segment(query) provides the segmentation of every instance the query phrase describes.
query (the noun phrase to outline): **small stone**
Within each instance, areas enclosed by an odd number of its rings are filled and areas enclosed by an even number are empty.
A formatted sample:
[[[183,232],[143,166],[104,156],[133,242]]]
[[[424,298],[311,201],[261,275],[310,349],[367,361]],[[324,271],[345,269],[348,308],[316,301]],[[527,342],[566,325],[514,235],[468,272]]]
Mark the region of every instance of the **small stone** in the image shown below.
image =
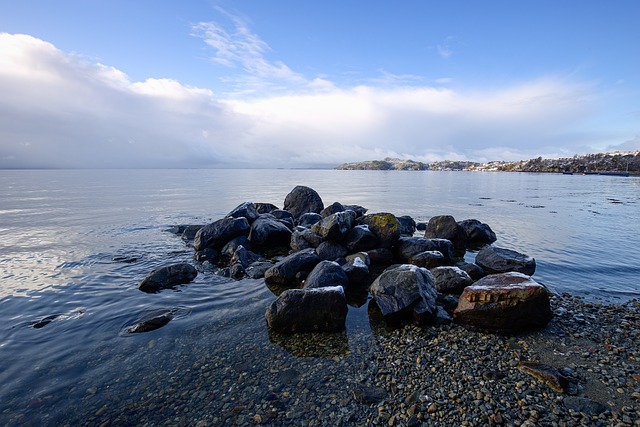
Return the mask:
[[[436,412],[437,410],[437,406],[435,402],[432,402],[427,409],[427,413],[432,414]]]
[[[255,416],[254,414],[253,421],[258,424],[262,423],[262,418],[259,414],[256,414]]]
[[[503,424],[504,421],[502,417],[499,413],[495,413],[490,416],[491,420],[497,424]]]

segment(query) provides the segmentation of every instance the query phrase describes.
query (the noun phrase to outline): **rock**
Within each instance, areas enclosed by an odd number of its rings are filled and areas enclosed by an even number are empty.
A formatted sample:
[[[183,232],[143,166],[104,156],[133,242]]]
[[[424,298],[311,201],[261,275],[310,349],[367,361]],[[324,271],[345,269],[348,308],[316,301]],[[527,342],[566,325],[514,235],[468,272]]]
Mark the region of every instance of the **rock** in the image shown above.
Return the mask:
[[[431,238],[441,238],[449,240],[453,245],[456,255],[460,256],[464,255],[466,248],[466,235],[465,230],[455,221],[454,216],[446,215],[432,217],[428,222],[424,237]]]
[[[161,289],[170,288],[174,286],[191,282],[198,274],[196,269],[188,263],[178,263],[156,269],[147,275],[139,284],[139,289],[144,292],[151,293],[160,291]]]
[[[568,396],[563,399],[563,405],[568,409],[570,409],[577,413],[583,413],[589,415],[598,415],[610,409],[610,408],[603,404],[599,402],[587,398]]]
[[[547,288],[532,280],[529,276],[516,272],[489,275],[479,280],[472,285],[465,288],[459,299],[458,305],[454,312],[454,320],[458,323],[473,329],[477,329],[500,333],[513,333],[532,328],[544,327],[550,320],[552,316]]]
[[[350,284],[358,285],[364,283],[369,276],[369,271],[368,262],[369,256],[365,253],[359,253],[347,257],[347,261],[342,267],[346,274],[349,280]]]
[[[356,384],[352,387],[351,392],[352,396],[355,401],[361,404],[374,404],[380,402],[385,399],[387,395],[386,391],[382,388],[377,387],[373,386],[368,386]]]
[[[342,241],[353,227],[355,224],[355,213],[352,211],[345,211],[332,214],[326,217],[311,227],[311,231],[322,237],[323,239],[338,242]]]
[[[339,202],[334,202],[333,204],[323,209],[320,213],[323,219],[335,213],[346,211],[342,204],[338,203]]]
[[[30,326],[34,328],[38,329],[42,328],[61,316],[60,314],[56,314],[54,315],[50,315],[43,318],[37,321],[30,323]]]
[[[378,244],[378,239],[376,235],[369,230],[368,226],[364,225],[357,225],[350,230],[346,237],[344,242],[347,248],[351,252],[358,252],[365,251],[376,248]]]
[[[234,279],[238,280],[242,279],[245,275],[245,270],[243,266],[239,263],[234,263],[236,264],[232,264],[229,268],[229,276]]]
[[[203,250],[194,252],[194,260],[200,262],[208,262],[212,264],[216,264],[221,258],[220,252],[212,248],[206,248]]]
[[[323,217],[319,214],[317,213],[313,213],[309,212],[311,213],[306,213],[300,216],[297,221],[297,225],[309,228],[318,222],[322,220]]]
[[[457,267],[444,266],[440,267],[437,267],[430,270],[434,277],[435,281],[435,287],[437,291],[446,294],[454,294],[458,295],[462,293],[465,288],[473,283],[473,279],[465,272]]]
[[[434,279],[429,270],[406,264],[391,266],[373,281],[370,291],[383,315],[388,316],[402,311],[419,303],[426,304],[421,309],[420,314],[428,313],[430,316],[436,312],[436,305],[437,293],[434,287]]]
[[[367,266],[371,265],[371,261],[367,252],[358,252],[347,256],[346,259],[347,262],[356,262],[358,259]]]
[[[186,225],[183,230],[181,234],[181,238],[185,241],[188,242],[192,242],[195,238],[195,236],[199,230],[204,226],[202,225]]]
[[[249,223],[251,223],[258,218],[260,214],[256,209],[255,205],[251,202],[247,201],[238,206],[231,211],[227,216],[228,217],[238,218],[243,217],[247,219]]]
[[[300,230],[295,230],[292,234],[290,244],[291,249],[294,251],[298,251],[309,248],[315,248],[319,246],[324,240],[319,236],[310,230],[308,229],[304,229]]]
[[[305,280],[304,288],[306,289],[326,287],[337,286],[347,287],[349,280],[347,275],[340,265],[332,261],[322,261],[316,265]]]
[[[236,218],[231,218],[227,217],[216,221],[201,228],[196,234],[194,241],[194,250],[199,251],[209,247],[219,250],[228,242],[232,239],[244,235],[248,235],[250,228],[248,220],[244,217]]]
[[[268,326],[275,331],[287,333],[306,332],[333,331],[344,330],[347,312],[348,310],[345,295],[342,286],[311,289],[289,289],[284,291],[268,308],[266,312],[266,318]]]
[[[434,323],[437,325],[448,325],[452,323],[453,322],[453,318],[452,317],[443,307],[438,305],[437,308],[436,312],[434,316]]]
[[[372,265],[390,265],[393,261],[393,254],[389,249],[385,248],[378,248],[367,251],[366,252],[370,259]]]
[[[518,369],[532,376],[559,393],[565,393],[569,385],[569,381],[565,376],[561,374],[559,370],[554,367],[536,362],[527,362],[521,361],[518,366]]]
[[[414,220],[409,216],[399,216],[396,217],[400,224],[400,229],[401,235],[413,236],[416,231],[416,224]]]
[[[243,268],[247,268],[250,265],[256,262],[263,260],[261,256],[245,248],[241,244],[237,249],[231,259],[230,262],[231,265],[236,264],[240,264]]]
[[[467,247],[472,249],[479,248],[483,246],[491,244],[497,240],[496,234],[492,230],[489,225],[482,223],[478,220],[474,219],[466,219],[457,223],[464,229],[466,235]]]
[[[447,263],[448,264],[453,262],[456,255],[454,247],[450,240],[437,238],[433,238],[429,240],[431,240],[437,249],[434,250],[441,252],[444,256]]]
[[[273,284],[288,285],[297,285],[296,276],[299,272],[310,272],[321,260],[314,249],[306,249],[287,256],[265,272],[265,282]]]
[[[170,322],[174,317],[176,310],[172,309],[168,310],[156,310],[144,316],[138,323],[126,329],[128,333],[142,333],[152,331],[161,328]]]
[[[363,207],[359,205],[343,205],[345,211],[346,210],[350,210],[355,212],[357,217],[357,218],[361,217],[365,215],[368,209]]]
[[[419,231],[426,231],[427,228],[427,224],[423,222],[417,222],[416,225],[416,230]]]
[[[325,208],[321,198],[315,190],[305,186],[296,186],[285,198],[284,205],[284,209],[290,212],[294,218],[299,218],[302,214],[310,212],[319,213]]]
[[[324,241],[315,249],[319,257],[324,260],[335,261],[341,258],[346,256],[348,253],[347,248],[341,244],[329,241]]]
[[[245,272],[247,276],[253,279],[258,279],[263,278],[266,271],[274,265],[270,262],[264,261],[259,261],[253,263],[246,268],[245,267]]]
[[[530,276],[534,274],[536,267],[535,259],[531,257],[512,250],[489,246],[479,251],[476,257],[475,263],[490,273],[518,272]]]
[[[474,263],[468,263],[463,261],[455,264],[455,266],[461,269],[467,273],[474,281],[486,276],[487,274],[483,268]]]
[[[226,243],[221,250],[220,254],[225,261],[228,262],[234,254],[238,248],[238,247],[242,246],[246,249],[251,249],[251,243],[248,238],[248,237],[243,235],[235,238]]]
[[[263,214],[254,221],[251,227],[248,238],[252,245],[258,248],[267,248],[283,246],[289,247],[291,239],[291,230],[270,214]]]
[[[397,261],[401,263],[405,263],[408,262],[410,258],[419,253],[427,251],[436,251],[438,246],[436,243],[429,239],[423,237],[403,236],[398,239],[394,249],[394,254]]]
[[[396,243],[400,236],[400,224],[395,216],[389,213],[378,213],[374,214],[370,214],[366,215],[362,218],[362,222],[367,225],[369,229],[379,240],[379,246],[385,248],[390,248]]]
[[[256,210],[259,214],[268,213],[269,213],[274,210],[278,209],[278,207],[270,203],[254,203],[254,206]]]
[[[446,259],[442,253],[438,251],[425,251],[416,254],[409,258],[408,263],[410,264],[429,269],[432,269],[446,264]]]

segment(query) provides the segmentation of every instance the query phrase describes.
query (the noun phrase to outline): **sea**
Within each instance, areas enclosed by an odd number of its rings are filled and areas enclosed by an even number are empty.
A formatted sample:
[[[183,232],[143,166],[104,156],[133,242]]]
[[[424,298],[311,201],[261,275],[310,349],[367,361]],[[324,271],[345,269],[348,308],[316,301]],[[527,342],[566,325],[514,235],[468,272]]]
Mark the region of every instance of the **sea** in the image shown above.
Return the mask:
[[[226,399],[265,399],[255,383],[277,371],[278,362],[295,367],[321,360],[329,363],[364,351],[376,331],[368,312],[369,297],[349,307],[346,330],[334,355],[313,351],[323,337],[278,338],[268,332],[263,313],[276,296],[261,280],[231,280],[204,269],[192,283],[151,295],[138,290],[137,285],[151,270],[174,262],[193,262],[193,249],[170,230],[180,224],[206,224],[220,218],[245,201],[272,203],[282,208],[285,196],[298,184],[316,189],[326,205],[336,202],[365,206],[369,213],[388,212],[426,222],[435,215],[453,215],[457,220],[476,219],[489,224],[498,237],[494,245],[522,252],[537,259],[536,280],[558,294],[566,292],[609,305],[640,297],[640,177],[451,171],[363,171],[264,169],[230,170],[0,170],[0,425],[96,425],[159,424],[194,425],[199,416],[211,424],[223,425],[242,410]],[[142,334],[129,334],[126,329],[151,313],[170,308],[177,316],[163,328]],[[242,374],[254,378],[251,387],[232,389]],[[473,261],[476,253],[467,252],[465,259]]]

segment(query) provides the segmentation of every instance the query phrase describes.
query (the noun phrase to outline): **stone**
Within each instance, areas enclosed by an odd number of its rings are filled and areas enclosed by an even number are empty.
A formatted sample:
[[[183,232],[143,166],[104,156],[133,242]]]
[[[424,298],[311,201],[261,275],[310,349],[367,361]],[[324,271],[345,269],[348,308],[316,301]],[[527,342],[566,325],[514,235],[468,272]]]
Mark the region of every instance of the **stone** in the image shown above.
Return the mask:
[[[586,398],[580,397],[568,396],[563,399],[563,405],[568,409],[570,409],[577,413],[583,413],[589,415],[598,415],[603,413],[610,409],[608,406],[597,401]]]
[[[390,248],[395,245],[401,235],[400,224],[396,217],[390,213],[376,213],[365,215],[362,219],[363,224],[367,225],[369,229],[379,240],[379,246],[385,248]]]
[[[359,205],[343,205],[345,211],[346,210],[350,210],[355,212],[358,218],[364,216],[368,210],[368,209],[363,207]]]
[[[424,251],[414,255],[409,258],[408,263],[410,264],[429,269],[432,269],[436,267],[443,266],[446,264],[446,259],[442,253],[438,251]]]
[[[396,217],[400,225],[400,231],[402,235],[412,236],[416,231],[416,224],[412,217],[406,215],[404,216],[400,216]]]
[[[487,275],[487,274],[483,268],[474,263],[470,263],[462,261],[455,264],[455,266],[461,269],[467,273],[474,281],[478,280]]]
[[[434,287],[434,279],[429,270],[406,264],[390,266],[379,276],[375,279],[370,288],[371,293],[381,311],[384,316],[388,316],[402,311],[419,303],[424,303],[426,307],[422,307],[421,314],[428,312],[429,316],[436,312],[436,306],[437,292]]]
[[[269,213],[274,210],[278,209],[278,207],[270,203],[254,203],[254,206],[256,210],[259,214],[268,213]]]
[[[138,287],[141,291],[149,293],[154,293],[166,288],[170,288],[182,284],[190,283],[198,274],[197,270],[189,264],[185,263],[178,263],[176,264],[168,265],[152,271],[141,281]]]
[[[320,244],[316,249],[317,254],[321,259],[326,260],[335,261],[346,256],[348,253],[347,249],[344,245],[337,243],[329,241],[325,241]]]
[[[183,230],[181,234],[181,237],[184,241],[189,242],[193,242],[197,233],[203,226],[204,225],[186,225]]]
[[[266,283],[296,286],[298,283],[295,276],[300,272],[310,272],[321,260],[314,249],[307,249],[294,253],[286,257],[267,270],[264,275]]]
[[[546,327],[552,316],[547,288],[521,273],[511,272],[507,273],[489,275],[466,287],[459,298],[458,304],[454,312],[454,322],[473,329],[484,330],[504,334],[509,334],[532,328]]]
[[[347,257],[347,262],[342,267],[348,278],[350,284],[358,285],[364,283],[368,279],[370,270],[368,266],[369,262],[369,256],[365,253],[358,253]],[[364,256],[357,256],[362,254]]]
[[[530,276],[534,274],[536,267],[535,259],[527,255],[511,250],[492,246],[488,246],[479,251],[474,262],[489,273],[495,273],[518,272]]]
[[[255,205],[251,202],[247,201],[238,206],[231,211],[227,216],[228,217],[238,218],[243,217],[247,219],[251,223],[258,218],[260,214],[256,209]]]
[[[264,261],[259,261],[253,263],[244,269],[247,276],[253,279],[258,279],[263,278],[266,271],[274,265],[270,262]]]
[[[476,219],[466,219],[457,223],[462,227],[466,235],[467,248],[476,249],[494,242],[498,239],[495,234],[488,224],[482,223]]]
[[[241,263],[234,263],[236,264],[232,264],[229,268],[229,276],[234,279],[238,280],[242,279],[245,275],[245,270]]]
[[[325,208],[321,198],[315,190],[305,186],[297,186],[285,197],[284,204],[284,209],[290,212],[294,218],[299,218],[302,214],[310,212],[319,213]]]
[[[351,252],[356,252],[365,251],[376,248],[378,244],[378,239],[376,235],[369,230],[368,226],[364,225],[357,225],[352,228],[347,235],[344,242],[347,248]]]
[[[565,393],[569,385],[569,380],[563,375],[560,372],[557,368],[547,365],[535,362],[529,362],[521,361],[518,366],[518,369],[530,375],[539,380],[558,393]]]
[[[393,254],[390,249],[384,248],[378,248],[367,251],[366,252],[369,257],[371,265],[381,265],[386,266],[390,265],[393,261]]]
[[[243,217],[237,218],[228,217],[216,221],[201,228],[196,234],[194,241],[194,250],[199,251],[209,247],[219,250],[228,242],[232,239],[244,235],[249,235],[250,225],[247,219]]]
[[[431,218],[428,222],[424,237],[429,238],[441,238],[449,240],[453,245],[456,255],[460,256],[464,255],[466,248],[466,235],[465,231],[455,220],[453,216],[447,215],[439,215]]]
[[[343,205],[337,202],[334,202],[334,203],[323,209],[320,213],[323,219],[335,213],[346,211]]]
[[[446,239],[438,238],[432,238],[431,241],[435,246],[435,250],[441,252],[444,256],[447,264],[452,263],[456,256],[455,249],[451,241]]]
[[[298,219],[297,221],[297,225],[307,228],[309,228],[318,222],[322,220],[323,217],[320,214],[316,213],[309,212],[309,213],[302,214]]]
[[[344,290],[341,286],[310,289],[289,289],[284,291],[268,308],[265,315],[268,327],[275,331],[286,333],[309,332],[326,332],[344,330],[347,312],[348,310]]]
[[[358,384],[354,384],[351,390],[351,395],[355,401],[361,404],[374,404],[380,402],[386,398],[387,393],[384,389],[379,387],[362,385]]]
[[[424,237],[401,236],[396,243],[394,250],[394,255],[397,261],[401,263],[405,263],[409,261],[410,258],[419,253],[427,251],[436,251],[438,246],[435,242]]]
[[[250,265],[256,262],[263,260],[261,256],[245,248],[241,244],[236,250],[230,261],[230,265],[236,264],[240,264],[243,268],[247,268]]]
[[[223,259],[228,262],[234,254],[239,247],[242,246],[246,249],[251,249],[251,243],[248,238],[248,237],[243,235],[235,238],[226,243],[221,250],[220,254]]]
[[[446,294],[454,294],[458,295],[462,293],[465,287],[473,284],[473,279],[464,271],[457,267],[449,266],[443,266],[441,267],[437,267],[430,270],[434,277],[435,281],[435,287],[438,292]]]
[[[315,233],[324,239],[336,242],[341,242],[355,225],[355,213],[352,211],[345,211],[332,214],[326,217],[311,227],[311,231]]]
[[[291,239],[291,230],[270,214],[263,214],[254,221],[251,227],[248,238],[252,245],[258,248],[267,248],[283,246],[289,247]]]
[[[348,276],[340,265],[332,261],[322,261],[316,265],[305,280],[304,288],[307,289],[324,287],[339,286],[346,288],[349,282]]]
[[[220,252],[212,248],[206,248],[202,250],[194,252],[194,260],[200,262],[208,262],[212,264],[216,264],[221,258]]]

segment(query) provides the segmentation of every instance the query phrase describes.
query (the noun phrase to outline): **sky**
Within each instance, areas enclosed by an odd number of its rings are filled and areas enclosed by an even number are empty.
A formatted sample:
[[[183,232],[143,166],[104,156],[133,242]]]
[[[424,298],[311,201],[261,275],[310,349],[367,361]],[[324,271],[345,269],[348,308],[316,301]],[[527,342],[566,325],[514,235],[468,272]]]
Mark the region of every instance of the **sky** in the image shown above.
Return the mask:
[[[640,3],[636,0],[499,1],[495,0],[407,1],[192,0],[183,2],[164,0],[0,0],[0,168],[96,168],[333,167],[341,163],[394,157],[427,162],[446,160],[486,161],[568,157],[587,153],[640,150]]]

